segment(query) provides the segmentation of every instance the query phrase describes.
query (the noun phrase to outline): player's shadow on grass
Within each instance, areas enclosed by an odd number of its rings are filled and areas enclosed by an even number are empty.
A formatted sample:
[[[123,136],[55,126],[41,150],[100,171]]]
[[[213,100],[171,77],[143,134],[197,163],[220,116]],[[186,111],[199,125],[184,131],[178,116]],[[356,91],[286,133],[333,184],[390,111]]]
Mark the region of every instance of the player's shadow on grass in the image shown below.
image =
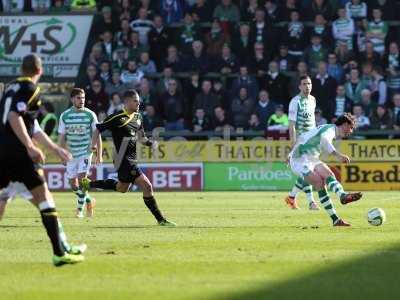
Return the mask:
[[[292,279],[284,282],[274,284],[270,284],[250,292],[237,293],[223,297],[218,297],[218,300],[299,300],[307,299],[308,300],[344,300],[373,299],[388,300],[400,299],[400,243],[399,245],[368,255],[329,267],[330,259],[326,257],[326,267],[323,271],[319,271]]]

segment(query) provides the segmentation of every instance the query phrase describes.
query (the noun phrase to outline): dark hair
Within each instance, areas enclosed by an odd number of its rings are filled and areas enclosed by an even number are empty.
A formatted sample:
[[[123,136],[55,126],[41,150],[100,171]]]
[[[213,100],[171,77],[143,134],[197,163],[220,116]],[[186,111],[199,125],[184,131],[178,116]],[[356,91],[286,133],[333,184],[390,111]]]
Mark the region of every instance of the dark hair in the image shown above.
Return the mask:
[[[71,97],[71,98],[81,94],[85,94],[84,90],[80,88],[73,88],[70,95]]]
[[[302,81],[306,79],[311,79],[309,75],[302,75],[299,79],[299,83],[300,85]]]
[[[32,76],[37,75],[42,66],[42,63],[40,57],[34,54],[29,54],[24,57],[22,63],[21,68],[23,75],[30,76]]]
[[[139,95],[137,91],[134,89],[129,89],[125,91],[123,95],[123,97],[124,99],[134,97]]]
[[[346,123],[352,126],[353,127],[355,127],[356,123],[356,119],[353,115],[349,113],[346,113],[338,117],[335,123],[336,126],[340,126]]]

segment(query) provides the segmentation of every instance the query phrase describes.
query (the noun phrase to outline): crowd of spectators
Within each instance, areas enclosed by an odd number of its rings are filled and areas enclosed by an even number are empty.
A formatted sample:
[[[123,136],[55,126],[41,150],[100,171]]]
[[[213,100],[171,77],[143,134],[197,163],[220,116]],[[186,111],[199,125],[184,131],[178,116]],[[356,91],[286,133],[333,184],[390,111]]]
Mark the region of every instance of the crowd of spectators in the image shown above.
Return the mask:
[[[358,118],[358,129],[400,129],[400,26],[392,22],[400,17],[400,2],[395,0],[236,0],[102,0],[97,2],[80,0],[97,10],[92,29],[93,44],[83,62],[86,70],[76,85],[86,90],[87,106],[95,111],[101,119],[121,108],[123,91],[132,87],[138,90],[143,102],[141,107],[146,131],[163,125],[167,130],[190,130],[196,132],[212,130],[220,131],[225,127],[252,130],[281,130],[287,128],[287,110],[290,99],[298,93],[298,77],[307,74],[313,79],[313,94],[317,100],[316,116],[318,124],[334,121],[336,117],[346,112],[353,112]],[[19,12],[17,10],[66,9],[74,3],[73,10],[79,1],[47,0],[2,0],[2,11],[7,12]]]

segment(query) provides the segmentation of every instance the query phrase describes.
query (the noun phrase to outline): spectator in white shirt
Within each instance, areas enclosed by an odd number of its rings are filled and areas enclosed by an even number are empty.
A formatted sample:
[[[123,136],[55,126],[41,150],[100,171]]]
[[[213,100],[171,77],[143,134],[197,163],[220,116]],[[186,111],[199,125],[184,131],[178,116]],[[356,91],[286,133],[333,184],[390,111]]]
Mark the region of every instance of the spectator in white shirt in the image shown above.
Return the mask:
[[[146,9],[141,7],[138,11],[138,18],[131,22],[131,29],[139,33],[139,40],[141,45],[147,46],[148,44],[148,34],[151,30],[153,27],[153,22],[150,20],[148,20],[148,13]]]

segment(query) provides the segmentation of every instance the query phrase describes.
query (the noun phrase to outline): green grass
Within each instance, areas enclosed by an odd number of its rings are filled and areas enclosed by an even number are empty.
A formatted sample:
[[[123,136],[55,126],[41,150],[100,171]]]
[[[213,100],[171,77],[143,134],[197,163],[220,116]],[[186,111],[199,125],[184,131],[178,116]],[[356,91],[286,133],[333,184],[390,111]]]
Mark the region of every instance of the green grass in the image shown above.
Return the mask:
[[[400,294],[399,276],[400,272],[400,209],[398,192],[366,192],[363,201],[342,207],[335,202],[339,215],[354,225],[350,228],[333,228],[325,211],[311,212],[305,209],[304,196],[300,199],[303,209],[299,211],[291,211],[284,206],[282,199],[285,193],[265,192],[175,193],[157,193],[157,199],[169,218],[179,224],[179,228],[162,228],[154,225],[154,220],[145,208],[140,193],[122,194],[98,193],[95,219],[78,220],[73,217],[74,201],[71,193],[56,194],[56,200],[64,226],[70,241],[83,241],[89,245],[85,263],[79,265],[56,268],[51,265],[50,247],[38,215],[32,206],[20,200],[11,203],[0,226],[0,299],[45,299],[68,300],[91,299],[178,299],[241,300],[266,299],[397,299]],[[387,215],[387,223],[379,227],[369,226],[365,216],[368,209],[376,206],[383,208]]]

